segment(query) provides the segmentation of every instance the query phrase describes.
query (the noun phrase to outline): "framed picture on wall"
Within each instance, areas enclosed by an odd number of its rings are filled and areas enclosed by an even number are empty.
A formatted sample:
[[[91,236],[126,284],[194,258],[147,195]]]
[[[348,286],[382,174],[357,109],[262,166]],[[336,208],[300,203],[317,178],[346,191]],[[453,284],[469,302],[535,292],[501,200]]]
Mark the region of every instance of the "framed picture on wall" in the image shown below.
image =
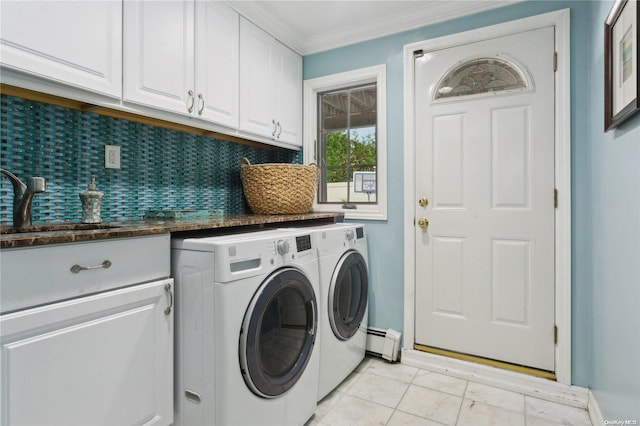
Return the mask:
[[[640,101],[638,95],[638,89],[640,85],[640,80],[638,70],[638,46],[639,42],[638,29],[638,6],[636,0],[617,0],[611,10],[605,22],[604,33],[605,87],[605,132],[616,127],[635,113],[640,109]]]

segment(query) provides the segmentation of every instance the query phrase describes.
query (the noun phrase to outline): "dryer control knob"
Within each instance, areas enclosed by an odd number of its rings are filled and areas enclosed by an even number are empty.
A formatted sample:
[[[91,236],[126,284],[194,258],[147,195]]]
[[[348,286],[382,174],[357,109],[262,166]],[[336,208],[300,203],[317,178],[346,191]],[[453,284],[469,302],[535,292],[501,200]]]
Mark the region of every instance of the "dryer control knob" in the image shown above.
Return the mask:
[[[283,255],[284,255],[289,252],[290,246],[287,240],[280,240],[276,243],[276,247],[278,254]]]
[[[346,232],[346,239],[349,241],[353,240],[355,238],[355,234],[353,230],[352,229],[348,229]]]

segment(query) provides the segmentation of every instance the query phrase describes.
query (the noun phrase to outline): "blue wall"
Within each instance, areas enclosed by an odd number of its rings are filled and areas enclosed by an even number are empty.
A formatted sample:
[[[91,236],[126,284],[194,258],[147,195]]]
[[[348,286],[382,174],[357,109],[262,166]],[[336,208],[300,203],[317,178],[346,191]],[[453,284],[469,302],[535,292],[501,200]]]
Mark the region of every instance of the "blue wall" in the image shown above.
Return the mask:
[[[596,30],[591,36],[592,49],[588,63],[589,85],[585,91],[589,94],[588,137],[584,142],[588,151],[588,175],[589,207],[588,229],[578,229],[588,236],[587,247],[590,251],[589,271],[591,290],[588,320],[591,337],[590,348],[592,367],[589,384],[602,410],[604,419],[634,419],[640,421],[640,135],[640,112],[616,129],[605,133],[603,129],[604,75],[603,24],[613,4],[608,1],[593,3],[592,25]]]
[[[602,402],[603,412],[607,418],[640,418],[638,365],[640,360],[638,307],[640,282],[640,205],[638,116],[625,129],[607,134],[603,134],[602,33],[604,17],[612,4],[586,1],[529,1],[522,3],[349,46],[304,57],[304,78],[308,79],[379,64],[387,65],[387,81],[389,200],[388,221],[368,224],[373,296],[370,307],[370,324],[403,330],[403,205],[403,106],[403,46],[407,44],[561,9],[569,8],[571,12],[571,53],[572,217],[573,238],[572,245],[572,335],[573,343],[572,376],[574,384],[593,388]],[[615,380],[625,385],[620,388],[613,387]],[[606,344],[624,348],[617,351]]]

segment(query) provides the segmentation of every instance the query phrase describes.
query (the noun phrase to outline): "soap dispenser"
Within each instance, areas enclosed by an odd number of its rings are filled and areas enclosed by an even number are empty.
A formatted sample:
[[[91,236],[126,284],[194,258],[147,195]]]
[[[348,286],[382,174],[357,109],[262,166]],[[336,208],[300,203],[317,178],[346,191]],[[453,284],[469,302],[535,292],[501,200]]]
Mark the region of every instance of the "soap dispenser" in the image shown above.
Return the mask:
[[[102,223],[101,214],[101,201],[103,196],[102,192],[96,190],[95,180],[95,176],[91,175],[91,184],[88,184],[87,190],[78,193],[82,203],[82,223]]]

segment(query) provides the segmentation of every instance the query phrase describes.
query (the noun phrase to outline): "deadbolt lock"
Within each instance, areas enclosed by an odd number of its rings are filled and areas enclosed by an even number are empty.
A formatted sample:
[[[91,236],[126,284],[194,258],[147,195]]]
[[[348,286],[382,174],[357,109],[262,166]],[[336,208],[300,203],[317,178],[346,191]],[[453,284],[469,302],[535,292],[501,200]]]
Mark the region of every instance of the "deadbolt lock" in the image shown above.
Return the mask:
[[[428,219],[426,218],[420,218],[417,223],[420,228],[424,230],[425,229],[428,227],[429,223]]]
[[[421,197],[418,201],[419,205],[422,207],[426,207],[428,204],[428,199],[425,197]]]

